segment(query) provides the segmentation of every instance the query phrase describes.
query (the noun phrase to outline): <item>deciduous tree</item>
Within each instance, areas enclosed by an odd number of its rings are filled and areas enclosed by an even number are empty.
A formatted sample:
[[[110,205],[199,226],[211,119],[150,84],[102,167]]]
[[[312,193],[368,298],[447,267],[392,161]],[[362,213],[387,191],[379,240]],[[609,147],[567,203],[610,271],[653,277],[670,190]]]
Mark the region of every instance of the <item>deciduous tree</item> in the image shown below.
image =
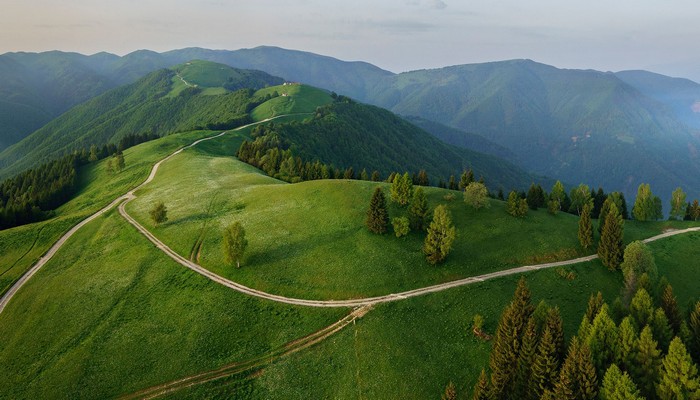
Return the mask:
[[[248,244],[248,242],[245,236],[245,231],[240,222],[235,222],[227,227],[224,233],[224,238],[223,242],[224,248],[224,252],[226,260],[229,264],[233,264],[235,262],[237,268],[240,268],[240,264]]]
[[[677,187],[672,193],[671,200],[671,204],[670,219],[674,219],[683,220],[685,215],[686,203],[686,195],[683,191],[681,187]]]
[[[168,220],[167,215],[167,208],[163,202],[156,202],[152,208],[149,212],[152,220],[156,226],[160,225]]]
[[[473,182],[468,184],[464,192],[464,202],[476,209],[484,208],[488,208],[490,205],[488,197],[488,191],[484,184],[477,182]]]
[[[452,223],[450,213],[444,205],[440,205],[435,208],[432,222],[430,223],[427,236],[424,243],[423,249],[429,263],[434,265],[443,261],[452,249],[452,245],[456,237],[456,230]]]

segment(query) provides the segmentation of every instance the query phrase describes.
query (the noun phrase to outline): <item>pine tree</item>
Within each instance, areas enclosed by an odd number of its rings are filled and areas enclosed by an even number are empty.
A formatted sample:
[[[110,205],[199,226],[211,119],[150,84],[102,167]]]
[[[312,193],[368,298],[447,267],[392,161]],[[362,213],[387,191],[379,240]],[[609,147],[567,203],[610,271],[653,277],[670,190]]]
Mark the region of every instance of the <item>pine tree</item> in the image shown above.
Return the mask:
[[[386,206],[386,198],[381,187],[377,187],[374,192],[370,202],[370,206],[367,212],[366,223],[367,226],[370,231],[377,234],[382,234],[386,232],[389,219],[388,212]]]
[[[533,362],[535,357],[538,344],[538,335],[536,322],[534,317],[530,317],[528,321],[522,340],[519,353],[513,393],[515,398],[526,400],[530,399],[537,400],[529,391],[529,385]]]
[[[559,400],[573,399],[590,400],[594,400],[597,393],[597,378],[588,347],[584,344],[580,344],[578,338],[574,337],[569,348],[567,355],[562,365],[559,376],[554,388],[555,398]]]
[[[690,344],[689,348],[696,362],[700,363],[700,301],[698,301],[692,309],[689,317],[689,321],[688,325],[690,336],[689,340]]]
[[[371,175],[371,181],[376,182],[377,182],[381,181],[381,177],[379,172],[376,170],[374,170]]]
[[[125,167],[125,161],[124,156],[122,152],[119,152],[115,154],[115,168],[117,172],[121,172]]]
[[[653,317],[654,311],[651,297],[645,289],[639,288],[635,294],[630,304],[630,316],[636,321],[636,326],[641,328],[651,323]]]
[[[495,399],[507,398],[514,392],[515,376],[513,372],[517,370],[521,344],[521,338],[528,322],[535,308],[531,305],[531,295],[524,278],[520,278],[512,300],[503,312],[494,337],[489,363],[491,371],[491,397]]]
[[[623,251],[623,237],[624,223],[619,214],[616,206],[611,205],[610,210],[605,220],[605,225],[603,230],[598,248],[598,254],[602,262],[608,269],[613,270],[617,269],[622,261]]]
[[[631,371],[636,361],[636,355],[638,347],[638,335],[635,329],[633,320],[629,315],[623,319],[618,328],[618,344],[616,349],[617,351],[615,359],[615,363],[626,371]]]
[[[390,191],[392,201],[404,207],[409,202],[413,195],[413,184],[412,179],[407,171],[402,175],[396,174],[392,183]]]
[[[420,186],[429,186],[429,179],[426,171],[424,170],[420,170],[418,174],[417,180],[417,184]]]
[[[90,162],[94,162],[98,160],[97,147],[95,144],[91,145],[90,150],[88,161]]]
[[[589,347],[596,370],[598,376],[602,376],[610,364],[614,362],[618,352],[617,347],[619,340],[617,327],[608,314],[608,306],[604,305],[594,320],[592,324],[587,338],[582,338]]]
[[[552,334],[552,339],[555,347],[556,353],[557,358],[561,361],[565,356],[565,348],[563,327],[563,323],[560,312],[559,308],[555,306],[549,309],[547,315],[545,326],[551,330]]]
[[[482,370],[476,384],[475,385],[473,394],[472,399],[475,400],[490,400],[493,398],[490,394],[490,390],[488,380],[488,378],[484,369]]]
[[[664,357],[660,371],[660,377],[659,382],[656,387],[656,392],[661,400],[692,399],[700,399],[700,379],[698,376],[698,371],[681,340],[677,337],[670,343],[668,354]]]
[[[433,265],[442,262],[448,255],[452,248],[452,244],[456,237],[456,230],[452,223],[451,217],[447,209],[444,205],[440,205],[435,208],[432,222],[430,223],[427,236],[424,243],[423,250],[426,255],[428,262]]]
[[[608,196],[604,192],[603,188],[599,187],[597,192],[593,196],[593,207],[591,213],[591,218],[595,219],[599,218],[600,212],[604,203]]]
[[[550,192],[548,208],[551,214],[555,214],[559,212],[564,207],[566,198],[566,193],[563,184],[558,180],[553,186],[551,192]]]
[[[460,179],[459,186],[459,190],[462,191],[471,183],[474,182],[474,175],[473,171],[471,169],[463,171],[463,172]]]
[[[408,210],[411,229],[415,231],[422,231],[426,229],[429,209],[426,197],[422,187],[418,187],[415,191],[410,205]]]
[[[679,334],[682,318],[677,302],[677,300],[673,292],[673,288],[670,284],[666,284],[663,290],[661,298],[661,307],[666,315],[669,321],[669,323],[675,335]]]
[[[449,179],[448,188],[451,190],[458,190],[458,184],[456,183],[454,175],[451,175]]]
[[[558,355],[558,351],[552,331],[550,327],[545,325],[540,341],[538,345],[537,352],[532,367],[532,373],[530,383],[530,392],[534,394],[536,398],[540,397],[548,390],[552,390],[559,372],[559,366],[561,361]]]
[[[604,303],[602,294],[599,290],[595,295],[592,294],[589,298],[588,304],[586,312],[586,317],[591,324],[597,315],[601,309]]]
[[[456,391],[455,386],[453,382],[449,382],[445,389],[445,390],[442,396],[441,395],[441,400],[455,400],[457,399],[457,395]]]
[[[579,220],[578,227],[578,238],[581,245],[584,249],[588,249],[592,245],[593,241],[593,230],[591,218],[591,207],[589,203],[586,203],[583,207]]]
[[[365,168],[363,168],[360,174],[360,180],[366,181],[369,180],[369,176],[368,173]]]
[[[650,327],[646,326],[641,332],[639,340],[635,366],[631,372],[634,381],[638,384],[642,395],[648,398],[654,397],[655,391],[654,384],[659,376],[659,371],[661,363],[661,353],[658,348],[657,343],[653,338],[652,332]]]
[[[661,349],[667,349],[671,341],[674,336],[670,325],[667,317],[662,308],[658,307],[654,312],[651,323],[652,331],[654,337],[656,338]]]
[[[106,170],[107,174],[111,175],[115,173],[114,168],[113,160],[111,158],[107,161],[106,166]]]
[[[598,233],[602,235],[602,233],[606,218],[609,212],[611,207],[614,203],[613,196],[609,195],[603,203],[598,217]]]
[[[245,231],[240,222],[236,222],[225,229],[224,238],[223,242],[226,261],[230,264],[236,263],[237,268],[240,268],[240,262],[243,256],[248,243],[245,237]]]
[[[644,398],[640,394],[638,389],[627,372],[623,372],[614,364],[612,364],[605,374],[600,391],[600,400],[643,400]]]

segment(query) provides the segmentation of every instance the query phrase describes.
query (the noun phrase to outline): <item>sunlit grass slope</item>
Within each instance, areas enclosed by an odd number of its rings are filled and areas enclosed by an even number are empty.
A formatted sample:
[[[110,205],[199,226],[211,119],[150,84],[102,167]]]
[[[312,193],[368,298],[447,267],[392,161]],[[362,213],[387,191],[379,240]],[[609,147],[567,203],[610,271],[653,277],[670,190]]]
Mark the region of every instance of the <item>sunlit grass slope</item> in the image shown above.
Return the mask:
[[[331,324],[342,317],[348,311],[294,307],[248,297],[212,282],[179,266],[153,246],[114,211],[81,229],[55,257],[27,283],[0,316],[0,394],[0,398],[110,398],[225,364],[259,357],[272,349]]]
[[[373,189],[380,185],[388,196],[389,184],[360,181],[326,180],[289,184],[277,181],[217,150],[217,146],[233,147],[227,141],[241,141],[240,137],[224,138],[208,144],[206,148],[188,150],[164,164],[154,182],[137,193],[138,199],[126,207],[132,214],[181,255],[197,260],[206,268],[236,281],[262,290],[301,298],[334,299],[372,296],[393,293],[518,266],[573,258],[590,253],[581,250],[577,238],[577,218],[566,213],[553,216],[542,210],[530,213],[522,220],[505,213],[503,201],[491,200],[491,208],[477,211],[465,205],[459,193],[435,188],[426,188],[430,205],[447,204],[459,233],[453,249],[445,264],[435,267],[426,263],[421,250],[424,235],[415,232],[399,240],[390,233],[382,236],[369,233],[364,224],[365,215]],[[242,269],[235,269],[224,262],[221,237],[224,227],[236,221],[241,222],[246,229],[249,245]],[[660,222],[647,224],[628,223],[627,241],[650,236],[673,224]],[[156,228],[149,218],[148,211],[157,201],[164,201],[168,209],[169,221]],[[391,217],[406,215],[407,210],[391,205]],[[455,195],[455,200],[445,200],[447,194]]]
[[[264,103],[255,108],[251,113],[252,118],[257,121],[271,117],[284,114],[313,113],[316,109],[319,106],[331,103],[333,100],[330,94],[326,91],[305,85],[296,84],[269,87],[256,92],[255,97],[263,97],[276,92],[280,95]]]

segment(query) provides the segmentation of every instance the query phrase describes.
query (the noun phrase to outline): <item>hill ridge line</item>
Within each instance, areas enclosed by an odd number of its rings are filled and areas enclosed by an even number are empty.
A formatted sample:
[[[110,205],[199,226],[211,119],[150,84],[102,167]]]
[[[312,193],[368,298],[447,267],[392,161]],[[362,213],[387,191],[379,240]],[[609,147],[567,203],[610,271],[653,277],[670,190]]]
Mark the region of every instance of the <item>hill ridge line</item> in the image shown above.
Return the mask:
[[[125,205],[136,198],[134,192],[153,180],[161,164],[187,149],[193,147],[202,142],[220,137],[231,131],[225,131],[216,135],[199,139],[188,145],[180,148],[156,163],[145,181],[125,194],[117,198],[108,205],[82,221],[72,228],[65,234],[40,258],[38,262],[21,277],[13,285],[0,299],[0,314],[16,293],[42,266],[46,264],[74,233],[87,224],[118,205],[119,213],[160,250],[180,264],[215,282],[247,295],[287,304],[312,307],[343,308],[366,306],[395,301],[441,291],[456,287],[463,286],[495,278],[544,269],[590,261],[598,258],[597,254],[574,259],[534,265],[527,265],[489,273],[397,293],[365,298],[341,300],[321,300],[299,299],[269,293],[248,287],[225,278],[206,269],[198,264],[191,262],[174,251],[151,233],[126,212]],[[700,226],[667,232],[642,240],[646,243],[681,234],[700,231]],[[272,117],[234,129],[235,131],[290,115],[286,114]]]
[[[128,200],[134,197],[133,192],[139,189],[153,180],[158,169],[161,164],[188,148],[192,147],[204,141],[220,137],[230,131],[225,131],[210,137],[199,139],[188,145],[182,147],[159,161],[153,166],[149,175],[146,180],[125,194],[118,197],[106,206],[83,220],[74,226],[62,236],[41,256],[37,262],[14,283],[3,295],[0,299],[0,314],[2,313],[9,302],[23,285],[40,269],[46,264],[65,243],[72,236],[81,228],[118,205],[123,201]],[[290,115],[279,115],[239,127],[231,131],[235,131],[270,121],[279,118],[285,117]]]

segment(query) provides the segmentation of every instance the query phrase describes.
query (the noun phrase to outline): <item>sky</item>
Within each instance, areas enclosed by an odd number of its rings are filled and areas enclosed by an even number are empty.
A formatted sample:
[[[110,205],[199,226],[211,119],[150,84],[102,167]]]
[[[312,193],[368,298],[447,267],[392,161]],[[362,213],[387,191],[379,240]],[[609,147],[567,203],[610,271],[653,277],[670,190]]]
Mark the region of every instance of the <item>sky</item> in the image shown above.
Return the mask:
[[[3,0],[0,9],[0,52],[62,50],[90,54],[105,51],[121,55],[140,49],[163,51],[188,47],[232,50],[267,45],[312,52],[350,61],[366,61],[393,72],[508,59],[526,58],[563,68],[594,69],[605,71],[644,69],[700,81],[700,0],[597,0],[575,1],[549,0],[356,0],[350,1],[314,0]]]

